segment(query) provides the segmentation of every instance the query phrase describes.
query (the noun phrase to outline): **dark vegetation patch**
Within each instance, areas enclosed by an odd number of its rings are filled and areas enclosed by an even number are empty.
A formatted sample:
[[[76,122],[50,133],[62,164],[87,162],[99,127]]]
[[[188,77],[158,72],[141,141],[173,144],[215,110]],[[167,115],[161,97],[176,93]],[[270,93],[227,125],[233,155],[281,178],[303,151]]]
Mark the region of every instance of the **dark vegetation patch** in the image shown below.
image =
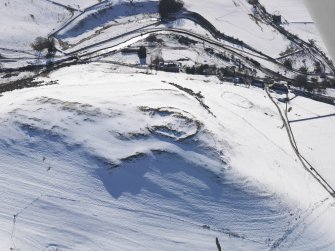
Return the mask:
[[[180,35],[175,35],[174,37],[180,44],[188,46],[197,44],[198,42],[194,40],[184,36]]]
[[[162,19],[164,19],[168,18],[170,14],[175,13],[179,11],[183,8],[184,4],[185,3],[181,0],[160,0],[159,5],[159,13]]]
[[[12,91],[18,89],[28,88],[44,86],[49,85],[53,85],[58,84],[58,81],[47,81],[49,82],[41,81],[37,81],[32,77],[30,78],[22,79],[14,81],[8,82],[10,83],[2,84],[0,86],[0,93],[2,93]]]

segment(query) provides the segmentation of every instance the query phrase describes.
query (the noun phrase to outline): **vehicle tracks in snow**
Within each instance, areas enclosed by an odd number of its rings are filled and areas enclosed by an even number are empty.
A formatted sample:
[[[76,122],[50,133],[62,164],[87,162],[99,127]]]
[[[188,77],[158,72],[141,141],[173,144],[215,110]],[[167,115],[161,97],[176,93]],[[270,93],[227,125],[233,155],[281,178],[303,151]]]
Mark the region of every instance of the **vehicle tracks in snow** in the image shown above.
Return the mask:
[[[307,228],[309,224],[311,221],[307,222],[318,210],[322,209],[323,205],[330,199],[328,198],[322,200],[315,203],[299,214],[295,216],[294,217],[295,222],[292,224],[290,226],[284,233],[281,237],[274,241],[269,250],[269,251],[273,251],[279,249],[284,245],[284,244],[289,242],[289,237],[295,234],[296,234],[296,237],[290,242],[286,248],[291,247],[292,247],[295,242],[299,239]],[[312,222],[316,221],[324,212],[326,210],[322,210],[322,212],[317,214],[313,219]]]

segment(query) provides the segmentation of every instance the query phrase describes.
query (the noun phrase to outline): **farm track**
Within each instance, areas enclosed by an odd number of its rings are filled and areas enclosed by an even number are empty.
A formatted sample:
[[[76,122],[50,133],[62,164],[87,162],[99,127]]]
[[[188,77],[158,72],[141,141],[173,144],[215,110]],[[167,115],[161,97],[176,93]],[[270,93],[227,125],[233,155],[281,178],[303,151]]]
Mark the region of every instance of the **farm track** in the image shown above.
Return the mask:
[[[267,94],[271,101],[276,107],[280,116],[286,131],[291,145],[297,157],[304,168],[328,193],[334,198],[335,198],[335,191],[332,187],[326,180],[317,170],[314,166],[312,166],[300,152],[297,145],[294,135],[287,117],[287,106],[284,114],[279,106],[271,95],[267,86],[265,90]]]

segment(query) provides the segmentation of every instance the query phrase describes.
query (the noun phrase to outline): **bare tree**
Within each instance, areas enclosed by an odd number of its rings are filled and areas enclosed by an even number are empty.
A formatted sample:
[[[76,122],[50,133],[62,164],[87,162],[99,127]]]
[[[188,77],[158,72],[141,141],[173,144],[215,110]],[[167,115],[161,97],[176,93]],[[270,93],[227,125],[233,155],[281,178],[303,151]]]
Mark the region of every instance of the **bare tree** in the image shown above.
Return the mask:
[[[49,58],[53,56],[56,52],[55,42],[53,38],[51,38],[37,37],[33,43],[31,45],[32,48],[39,53],[39,58],[42,51],[47,49],[48,51],[47,57]]]
[[[184,4],[185,3],[181,0],[160,0],[159,5],[159,11],[161,18],[163,18],[164,19],[169,17],[169,14],[178,12],[179,11],[183,8]]]

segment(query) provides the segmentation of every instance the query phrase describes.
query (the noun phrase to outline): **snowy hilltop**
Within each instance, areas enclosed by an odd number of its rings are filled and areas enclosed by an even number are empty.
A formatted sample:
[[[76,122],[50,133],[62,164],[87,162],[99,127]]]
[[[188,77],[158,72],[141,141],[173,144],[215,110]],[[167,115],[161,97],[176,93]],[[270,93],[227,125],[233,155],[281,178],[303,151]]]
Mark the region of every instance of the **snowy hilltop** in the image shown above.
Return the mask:
[[[315,27],[301,0],[208,0],[112,1],[82,0],[4,0],[0,9],[0,17],[3,27],[0,32],[0,199],[0,250],[16,251],[45,250],[186,250],[335,250],[335,245],[335,174],[335,158],[333,153],[335,145],[335,68]]]

